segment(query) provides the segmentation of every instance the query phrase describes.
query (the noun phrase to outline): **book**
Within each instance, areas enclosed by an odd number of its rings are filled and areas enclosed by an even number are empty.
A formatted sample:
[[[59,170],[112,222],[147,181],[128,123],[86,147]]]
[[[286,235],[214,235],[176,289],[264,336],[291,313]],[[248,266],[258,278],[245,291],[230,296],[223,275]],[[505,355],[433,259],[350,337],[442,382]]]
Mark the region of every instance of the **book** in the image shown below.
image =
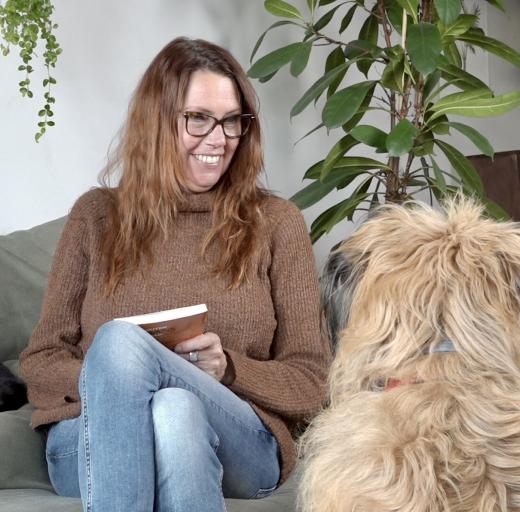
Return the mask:
[[[117,320],[129,322],[139,326],[145,330],[168,348],[172,349],[179,343],[188,339],[192,338],[205,332],[208,312],[206,304],[199,304],[197,305],[127,317],[117,318]]]

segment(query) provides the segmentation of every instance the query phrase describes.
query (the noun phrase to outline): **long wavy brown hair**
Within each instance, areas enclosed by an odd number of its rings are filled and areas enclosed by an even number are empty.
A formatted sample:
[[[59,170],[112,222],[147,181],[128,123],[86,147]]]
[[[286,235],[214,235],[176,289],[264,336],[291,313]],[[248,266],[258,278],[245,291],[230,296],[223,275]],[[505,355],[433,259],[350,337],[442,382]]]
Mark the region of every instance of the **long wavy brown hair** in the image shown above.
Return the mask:
[[[104,251],[107,269],[105,288],[107,294],[111,294],[124,277],[136,271],[143,259],[152,264],[151,243],[160,236],[166,237],[173,225],[180,205],[185,202],[188,193],[182,161],[179,155],[178,113],[182,111],[186,93],[192,73],[198,70],[207,70],[230,78],[236,86],[243,113],[252,113],[255,117],[246,135],[242,137],[227,171],[214,188],[213,221],[201,250],[204,257],[210,245],[217,243],[219,248],[217,261],[207,262],[216,274],[229,276],[229,287],[238,286],[246,278],[258,246],[259,229],[262,225],[261,204],[269,193],[257,185],[257,179],[263,168],[260,127],[258,121],[257,97],[241,65],[227,50],[206,41],[181,37],[173,40],[160,51],[144,73],[130,103],[128,116],[118,144],[101,174],[101,182],[111,199],[112,208],[105,238]],[[117,173],[121,174],[118,187],[110,188],[111,177]]]

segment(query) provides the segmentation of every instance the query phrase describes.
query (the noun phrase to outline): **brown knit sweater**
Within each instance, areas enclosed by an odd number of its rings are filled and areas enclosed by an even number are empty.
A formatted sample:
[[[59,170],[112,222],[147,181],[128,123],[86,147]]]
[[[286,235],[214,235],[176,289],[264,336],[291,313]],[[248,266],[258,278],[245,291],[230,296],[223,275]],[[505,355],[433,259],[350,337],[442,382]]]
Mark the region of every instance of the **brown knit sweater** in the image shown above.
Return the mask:
[[[114,318],[157,311],[201,303],[209,305],[208,331],[217,333],[234,366],[236,377],[230,389],[249,402],[276,437],[280,446],[282,465],[281,481],[285,480],[295,464],[295,451],[291,431],[295,423],[314,414],[323,403],[326,376],[330,355],[327,342],[320,334],[319,290],[312,250],[304,221],[299,211],[292,203],[272,196],[267,199],[262,208],[267,221],[259,265],[248,281],[236,289],[226,289],[227,280],[211,274],[201,257],[201,244],[211,224],[212,193],[193,194],[186,206],[180,210],[174,227],[167,240],[158,240],[153,245],[154,265],[150,270],[127,277],[111,297],[104,297],[101,245],[108,212],[108,198],[101,189],[94,189],[83,195],[73,207],[56,250],[40,319],[27,349],[21,355],[21,372],[28,385],[29,398],[36,408],[32,417],[32,427],[78,416],[81,410],[77,384],[83,358],[99,326]]]

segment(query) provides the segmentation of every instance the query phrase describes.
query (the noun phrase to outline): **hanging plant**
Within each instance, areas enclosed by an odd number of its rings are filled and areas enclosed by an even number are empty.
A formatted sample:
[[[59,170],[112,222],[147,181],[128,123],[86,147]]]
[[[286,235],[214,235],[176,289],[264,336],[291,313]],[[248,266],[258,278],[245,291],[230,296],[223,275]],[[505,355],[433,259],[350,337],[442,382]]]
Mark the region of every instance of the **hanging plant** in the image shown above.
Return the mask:
[[[4,42],[0,43],[0,48],[4,56],[8,55],[12,49],[19,48],[19,55],[22,62],[17,69],[23,73],[23,78],[19,83],[19,90],[23,97],[33,98],[31,75],[34,70],[32,63],[34,58],[39,56],[36,51],[40,40],[45,49],[42,55],[44,65],[46,72],[46,77],[43,81],[44,95],[44,105],[38,112],[38,130],[34,137],[37,143],[48,128],[54,126],[52,105],[56,102],[52,94],[52,87],[56,84],[56,80],[51,74],[51,68],[55,67],[58,57],[62,51],[53,32],[58,26],[52,22],[51,18],[54,10],[53,4],[48,0],[6,0],[4,4],[0,4],[0,35]]]

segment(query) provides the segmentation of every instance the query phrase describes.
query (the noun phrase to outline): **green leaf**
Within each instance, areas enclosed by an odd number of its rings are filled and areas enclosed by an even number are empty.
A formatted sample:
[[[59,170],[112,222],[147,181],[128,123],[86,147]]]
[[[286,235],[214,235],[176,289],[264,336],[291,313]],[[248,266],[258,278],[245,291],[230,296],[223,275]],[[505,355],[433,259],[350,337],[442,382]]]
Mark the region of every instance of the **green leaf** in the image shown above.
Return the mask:
[[[387,164],[371,158],[355,156],[357,157],[342,157],[338,159],[330,173],[332,175],[336,169],[355,168],[353,169],[366,170],[377,169],[390,170]],[[308,169],[305,175],[305,179],[320,179],[322,166],[324,161],[322,160]]]
[[[374,44],[372,42],[358,39],[350,42],[345,46],[344,52],[347,59],[363,58],[370,59],[375,59],[379,58],[383,54],[383,50]]]
[[[387,134],[383,131],[378,128],[368,125],[360,125],[356,127],[351,131],[352,137],[358,141],[366,145],[382,150],[386,149],[386,144]]]
[[[461,8],[461,4],[460,0],[433,0],[439,17],[447,26],[456,20],[460,12]]]
[[[310,135],[324,126],[323,123],[320,123],[297,140],[294,144],[295,145],[305,138]]]
[[[433,117],[437,117],[440,112],[470,117],[484,117],[501,115],[510,111],[520,105],[520,91],[515,91],[491,98],[487,98],[462,101],[449,105],[439,106],[442,100],[432,107],[435,112]]]
[[[358,40],[366,41],[371,43],[375,46],[377,46],[378,39],[379,27],[378,20],[373,12],[372,14],[368,16],[361,28],[359,33]],[[364,60],[357,63],[357,66],[360,72],[368,78],[368,73],[373,61],[369,60]]]
[[[373,81],[365,81],[350,86],[337,92],[328,99],[324,107],[322,114],[323,123],[329,128],[338,127],[350,120],[357,112],[368,92],[374,88],[377,83]]]
[[[403,93],[403,80],[405,69],[405,57],[403,53],[400,58],[390,60],[383,72],[381,79],[381,84],[385,87],[391,90]]]
[[[357,126],[360,121],[364,116],[367,111],[369,110],[369,106],[373,97],[374,89],[371,89],[368,93],[362,103],[356,114],[346,123],[342,125],[342,129],[348,134],[355,126]]]
[[[272,79],[276,74],[278,70],[270,74],[259,78],[259,82],[261,83],[265,83]]]
[[[319,31],[327,25],[329,24],[333,17],[336,11],[341,5],[342,4],[340,4],[335,7],[322,16],[314,25],[313,27],[315,31]]]
[[[318,0],[307,0],[307,4],[310,11],[313,13],[318,3]]]
[[[255,55],[258,50],[264,39],[266,34],[272,29],[281,26],[290,24],[294,25],[298,25],[296,23],[291,21],[285,20],[281,21],[279,21],[270,26],[268,29],[263,32],[257,41],[250,57],[250,63],[252,62]]]
[[[487,2],[505,12],[505,8],[504,8],[502,0],[486,0]]]
[[[418,21],[418,16],[417,12],[418,10],[418,0],[397,0],[401,7],[407,11],[412,17],[415,23],[419,22]]]
[[[470,161],[460,152],[455,148],[444,141],[436,140],[435,142],[447,157],[450,163],[457,172],[461,179],[465,190],[471,193],[474,192],[481,198],[484,192],[484,191],[482,182],[476,170]]]
[[[443,46],[443,52],[449,63],[459,68],[462,68],[462,58],[455,42],[453,41]]]
[[[353,5],[347,12],[343,18],[340,26],[339,33],[341,34],[347,29],[351,22],[354,14],[358,6],[357,5]]]
[[[431,161],[434,172],[435,179],[438,189],[441,191],[442,195],[446,194],[447,190],[446,182],[443,173],[436,162],[432,157]]]
[[[392,156],[399,156],[408,152],[412,149],[415,139],[419,133],[418,128],[411,123],[408,119],[402,119],[391,131],[386,139],[386,147],[391,157]]]
[[[339,45],[333,51],[329,53],[326,60],[325,71],[326,73],[335,68],[341,65],[345,62],[345,57],[343,51]],[[344,77],[347,71],[347,67],[345,70],[336,77],[331,83],[328,88],[327,97],[331,95],[336,91]]]
[[[418,134],[411,152],[415,156],[424,156],[432,154],[434,150],[434,137],[432,131],[428,130]]]
[[[320,200],[328,194],[335,188],[343,188],[347,186],[358,176],[364,173],[364,170],[344,167],[340,168],[334,167],[323,182],[318,179],[295,194],[290,199],[302,210],[311,206]]]
[[[344,200],[323,212],[311,225],[311,232],[310,234],[312,243],[316,242],[323,234],[330,232],[335,225],[346,217],[351,219],[356,209],[363,200],[371,194],[360,191],[359,187],[349,198]]]
[[[312,42],[310,41],[303,44],[294,56],[291,63],[290,70],[291,74],[295,77],[299,76],[303,71],[307,65],[310,55],[312,48]]]
[[[427,104],[430,95],[434,90],[439,82],[441,77],[441,71],[438,69],[432,73],[428,75],[427,79],[426,79],[423,91],[423,98],[424,104]]]
[[[303,179],[314,179],[312,180],[319,179],[321,176],[321,171],[323,166],[324,160],[320,160],[311,166],[305,173]]]
[[[291,61],[304,43],[293,43],[269,53],[255,62],[248,72],[249,77],[254,78],[261,78],[269,75],[277,71],[286,64]]]
[[[313,244],[323,235],[331,230],[334,224],[330,224],[336,213],[348,199],[347,199],[329,208],[320,214],[313,222],[311,226],[310,235],[311,241]]]
[[[265,0],[264,5],[265,9],[272,14],[279,17],[292,18],[303,20],[302,16],[298,9],[292,5],[282,0]]]
[[[499,205],[497,203],[486,197],[481,199],[485,207],[486,213],[491,217],[497,220],[502,221],[506,221],[511,220],[510,215]]]
[[[449,121],[447,116],[443,114],[433,120],[428,119],[425,124],[436,134],[441,135],[445,135],[450,133],[449,125]]]
[[[465,33],[458,37],[458,39],[472,45],[477,46],[506,60],[518,67],[520,67],[520,53],[515,50],[504,43],[495,39],[485,36],[480,30],[472,28]]]
[[[369,196],[367,192],[373,178],[373,176],[369,176],[359,185],[353,193],[348,200],[348,203],[344,203],[343,207],[338,210],[333,218],[331,227],[343,220],[346,216],[350,220],[352,220],[353,215],[357,206]]]
[[[469,102],[471,102],[485,98],[492,98],[492,92],[488,88],[474,89],[458,93],[451,94],[441,99],[427,110],[434,112],[430,119],[434,119],[440,115],[452,113],[452,109],[458,109],[461,105],[465,105]]]
[[[494,150],[489,141],[489,140],[472,127],[465,124],[460,123],[456,122],[449,122],[448,125],[461,133],[471,140],[476,147],[484,154],[491,158],[495,157],[494,156]]]
[[[300,113],[316,98],[332,83],[334,79],[350,66],[351,62],[345,62],[345,63],[333,69],[320,78],[311,86],[291,109],[290,116],[293,117]]]
[[[436,69],[442,47],[440,32],[436,26],[430,23],[420,22],[409,27],[406,45],[413,65],[420,73],[427,74],[434,71]]]
[[[325,180],[327,176],[338,160],[340,158],[353,147],[359,142],[349,135],[346,135],[337,142],[332,148],[329,152],[324,161],[321,171],[321,181]]]
[[[391,24],[396,30],[400,34],[402,34],[403,13],[403,9],[396,0],[385,0],[385,3],[384,3],[387,16]]]
[[[456,37],[461,35],[465,33],[478,21],[478,17],[476,15],[462,14],[453,23],[446,27],[446,28],[442,35],[444,41],[447,37]]]
[[[462,90],[475,89],[487,89],[491,92],[485,83],[473,75],[454,65],[449,63],[448,59],[444,56],[441,56],[437,68],[442,72],[442,78],[448,82],[451,82]]]

